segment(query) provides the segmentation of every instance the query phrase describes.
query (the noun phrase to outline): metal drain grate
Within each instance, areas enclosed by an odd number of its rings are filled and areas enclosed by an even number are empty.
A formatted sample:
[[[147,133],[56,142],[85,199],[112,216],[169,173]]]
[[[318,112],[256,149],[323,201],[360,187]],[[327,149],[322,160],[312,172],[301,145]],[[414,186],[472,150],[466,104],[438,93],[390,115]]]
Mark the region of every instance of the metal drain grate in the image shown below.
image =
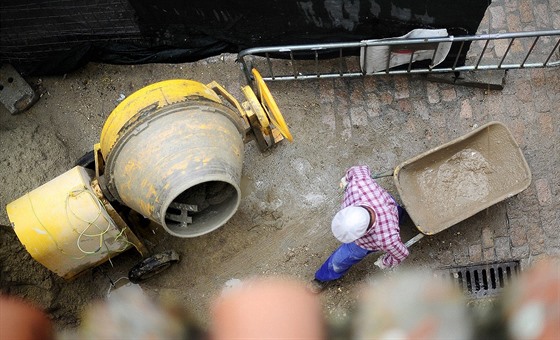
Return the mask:
[[[470,297],[477,298],[491,297],[500,293],[503,288],[509,284],[509,282],[520,274],[520,268],[518,260],[517,261],[507,262],[459,267],[454,267],[436,270],[436,273],[443,278],[449,277],[453,281],[458,284],[461,289]]]

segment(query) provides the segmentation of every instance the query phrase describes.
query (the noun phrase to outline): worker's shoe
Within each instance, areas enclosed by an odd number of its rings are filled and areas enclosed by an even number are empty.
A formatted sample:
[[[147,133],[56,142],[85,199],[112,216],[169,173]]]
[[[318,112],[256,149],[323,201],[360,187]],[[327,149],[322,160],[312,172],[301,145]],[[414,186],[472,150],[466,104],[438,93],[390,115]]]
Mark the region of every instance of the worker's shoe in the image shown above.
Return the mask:
[[[317,294],[324,290],[328,284],[328,281],[322,281],[315,279],[314,279],[308,283],[307,287],[311,293]]]

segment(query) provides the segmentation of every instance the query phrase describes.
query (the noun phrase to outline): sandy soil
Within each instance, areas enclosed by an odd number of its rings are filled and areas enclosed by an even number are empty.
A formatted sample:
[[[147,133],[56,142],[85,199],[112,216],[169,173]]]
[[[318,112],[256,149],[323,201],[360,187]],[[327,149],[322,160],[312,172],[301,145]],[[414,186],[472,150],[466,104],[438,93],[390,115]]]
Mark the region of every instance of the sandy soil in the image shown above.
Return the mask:
[[[394,165],[397,155],[388,150],[379,151],[376,146],[390,140],[392,145],[400,144],[390,132],[399,129],[399,124],[392,120],[379,119],[372,131],[363,133],[343,120],[343,115],[335,117],[339,130],[333,135],[321,114],[321,106],[332,105],[315,96],[310,96],[308,86],[321,87],[321,83],[298,84],[299,90],[291,88],[296,84],[270,84],[271,90],[291,127],[296,140],[293,144],[285,141],[271,151],[261,154],[253,141],[246,144],[242,186],[243,198],[237,213],[225,226],[210,234],[193,239],[175,238],[158,230],[156,238],[146,239],[147,245],[155,251],[170,248],[178,250],[183,260],[167,272],[145,284],[146,289],[175,296],[205,323],[209,298],[222,288],[231,278],[242,279],[255,275],[289,275],[305,280],[311,279],[315,269],[338,244],[330,234],[329,223],[340,202],[338,183],[346,168],[357,163],[367,163],[375,169],[386,170]],[[66,171],[97,142],[105,119],[121,98],[144,86],[160,80],[181,77],[206,83],[215,80],[222,84],[238,99],[243,99],[239,89],[244,80],[232,56],[224,55],[193,64],[175,65],[117,66],[93,64],[66,76],[27,80],[43,93],[39,102],[27,112],[12,116],[2,108],[0,142],[2,150],[0,180],[2,184],[2,206]],[[60,327],[75,326],[81,309],[90,299],[104,296],[111,282],[126,275],[129,268],[142,258],[133,249],[113,259],[113,266],[107,263],[68,283],[54,275],[33,260],[23,248],[9,227],[4,227],[1,234],[2,288],[8,292],[22,295],[39,303],[51,313]],[[349,290],[353,281],[358,281],[372,266],[372,262],[365,264],[324,297],[330,312],[349,305],[352,299]],[[10,225],[4,208],[0,216],[1,225]]]

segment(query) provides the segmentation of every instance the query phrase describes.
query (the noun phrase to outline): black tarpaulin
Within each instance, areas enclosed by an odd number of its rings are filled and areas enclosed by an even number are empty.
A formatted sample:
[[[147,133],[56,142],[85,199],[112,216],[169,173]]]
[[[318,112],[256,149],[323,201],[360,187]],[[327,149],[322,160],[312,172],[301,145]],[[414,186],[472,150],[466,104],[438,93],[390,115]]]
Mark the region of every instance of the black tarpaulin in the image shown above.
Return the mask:
[[[3,0],[0,6],[0,61],[13,64],[23,75],[42,75],[67,73],[90,61],[120,64],[189,62],[226,52],[235,53],[250,47],[357,41],[368,39],[401,36],[415,28],[446,28],[452,36],[475,34],[489,4],[489,0],[467,0],[459,1],[437,0],[371,0],[365,1],[317,0],[301,1],[263,0],[259,1],[205,0],[141,0],[129,2],[125,0],[99,0],[94,2],[82,0],[35,1],[23,0]]]

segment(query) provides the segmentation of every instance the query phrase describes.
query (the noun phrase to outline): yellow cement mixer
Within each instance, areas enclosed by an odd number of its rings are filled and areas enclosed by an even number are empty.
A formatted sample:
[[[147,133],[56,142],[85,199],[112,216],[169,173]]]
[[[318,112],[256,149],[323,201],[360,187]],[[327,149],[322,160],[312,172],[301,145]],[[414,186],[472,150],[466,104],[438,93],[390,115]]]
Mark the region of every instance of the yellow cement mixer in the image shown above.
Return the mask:
[[[102,129],[100,142],[94,146],[92,170],[78,166],[7,205],[8,216],[19,239],[33,258],[58,275],[69,279],[127,249],[135,246],[145,259],[131,271],[136,281],[152,275],[179,259],[174,252],[147,257],[148,251],[113,206],[126,206],[161,226],[169,233],[178,237],[195,237],[213,231],[227,222],[237,210],[241,199],[240,184],[245,143],[254,139],[262,152],[284,139],[293,140],[290,132],[268,88],[257,71],[253,70],[256,83],[256,92],[249,85],[241,88],[246,100],[240,103],[216,82],[205,85],[196,81],[179,79],[163,81],[148,86],[132,94],[121,102],[108,117]]]

